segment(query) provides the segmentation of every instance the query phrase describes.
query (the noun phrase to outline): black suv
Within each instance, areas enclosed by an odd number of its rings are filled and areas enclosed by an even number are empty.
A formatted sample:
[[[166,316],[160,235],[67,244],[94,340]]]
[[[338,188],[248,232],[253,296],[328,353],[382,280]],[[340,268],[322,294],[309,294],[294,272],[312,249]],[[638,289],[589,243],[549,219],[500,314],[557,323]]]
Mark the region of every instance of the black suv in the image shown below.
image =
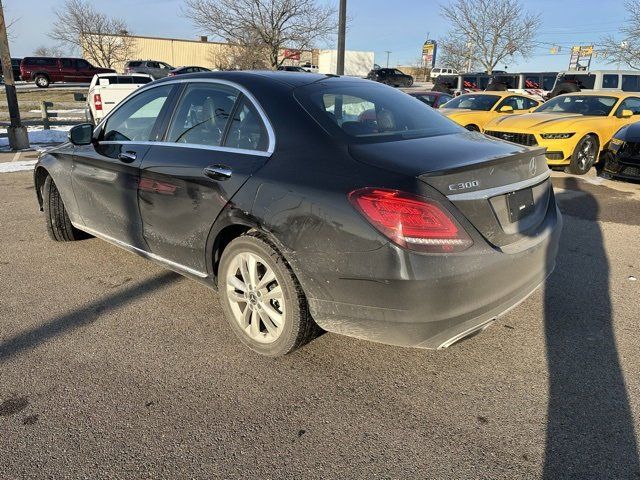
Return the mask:
[[[370,71],[366,78],[372,80],[388,85],[398,87],[404,86],[405,87],[409,87],[413,85],[414,81],[413,77],[404,73],[397,69],[391,68],[382,68],[376,69]]]

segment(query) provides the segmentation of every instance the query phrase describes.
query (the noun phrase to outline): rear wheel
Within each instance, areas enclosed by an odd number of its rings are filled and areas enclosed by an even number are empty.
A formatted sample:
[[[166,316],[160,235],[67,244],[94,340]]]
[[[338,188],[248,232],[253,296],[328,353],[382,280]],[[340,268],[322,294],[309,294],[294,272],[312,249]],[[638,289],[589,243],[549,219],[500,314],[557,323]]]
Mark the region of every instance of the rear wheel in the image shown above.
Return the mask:
[[[258,353],[272,357],[284,355],[302,346],[316,336],[319,329],[308,312],[305,296],[294,274],[284,259],[274,247],[257,235],[249,234],[234,239],[223,251],[218,274],[218,281],[222,304],[225,315],[233,331],[245,345]]]
[[[407,87],[411,87],[413,84],[415,79],[411,78],[407,81]]]
[[[578,175],[583,175],[587,173],[596,162],[597,160],[599,149],[599,143],[596,137],[592,135],[586,135],[578,142],[572,155],[568,169],[570,173]]]
[[[48,77],[46,75],[38,74],[35,78],[35,83],[38,87],[42,88],[46,88],[50,85],[50,81]]]
[[[88,237],[85,233],[75,228],[71,223],[59,192],[51,176],[47,176],[42,189],[43,207],[46,220],[47,231],[51,239],[62,242],[77,240]]]

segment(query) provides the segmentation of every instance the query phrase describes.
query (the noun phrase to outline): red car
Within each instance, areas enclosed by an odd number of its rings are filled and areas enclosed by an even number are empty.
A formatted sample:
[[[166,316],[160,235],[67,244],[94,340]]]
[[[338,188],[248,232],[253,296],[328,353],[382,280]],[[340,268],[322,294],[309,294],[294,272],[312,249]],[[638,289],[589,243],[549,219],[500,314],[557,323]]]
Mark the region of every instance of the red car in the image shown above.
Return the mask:
[[[34,81],[38,87],[44,88],[48,87],[50,83],[61,82],[90,83],[95,74],[102,73],[115,73],[116,70],[97,67],[93,66],[86,60],[79,58],[34,57],[24,57],[20,65],[21,78],[25,81]]]

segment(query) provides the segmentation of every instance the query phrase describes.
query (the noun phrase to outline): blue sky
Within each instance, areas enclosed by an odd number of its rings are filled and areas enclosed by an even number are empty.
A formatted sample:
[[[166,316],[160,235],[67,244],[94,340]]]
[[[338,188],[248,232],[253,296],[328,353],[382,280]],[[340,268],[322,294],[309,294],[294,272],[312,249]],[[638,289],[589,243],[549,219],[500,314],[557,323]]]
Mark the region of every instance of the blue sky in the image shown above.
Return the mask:
[[[386,61],[386,50],[391,50],[390,65],[408,64],[419,58],[422,44],[428,35],[436,39],[444,35],[450,27],[439,15],[439,4],[448,1],[416,0],[393,1],[389,0],[348,0],[348,10],[353,19],[347,38],[347,49],[375,51],[377,63],[384,65]],[[569,47],[575,44],[596,44],[607,33],[617,31],[625,17],[624,1],[620,0],[538,0],[534,2],[523,1],[531,10],[542,14],[542,27],[536,40],[540,43],[533,57],[524,60],[520,59],[507,62],[508,70],[558,70],[567,68],[569,60]],[[199,34],[188,21],[180,16],[181,0],[94,0],[95,7],[125,19],[134,34],[196,39]],[[15,19],[11,42],[12,56],[24,56],[30,54],[39,46],[51,43],[46,34],[53,19],[52,9],[63,2],[56,0],[3,0],[8,19]],[[551,44],[561,45],[562,49],[560,55],[550,55]],[[591,67],[607,67],[606,63],[595,60]]]

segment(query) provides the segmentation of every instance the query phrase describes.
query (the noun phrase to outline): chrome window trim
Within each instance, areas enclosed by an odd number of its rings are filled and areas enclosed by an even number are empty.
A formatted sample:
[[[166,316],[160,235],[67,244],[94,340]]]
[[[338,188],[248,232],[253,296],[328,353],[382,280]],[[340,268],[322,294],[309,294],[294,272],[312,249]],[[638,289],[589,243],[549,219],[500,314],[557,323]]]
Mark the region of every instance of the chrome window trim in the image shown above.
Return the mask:
[[[151,141],[100,141],[99,145],[129,145],[133,144],[138,145],[151,145],[176,148],[190,148],[195,149],[216,151],[220,152],[233,153],[256,156],[270,157],[272,153],[256,150],[243,149],[232,147],[225,147],[209,146],[200,144],[182,143],[169,142]]]
[[[156,261],[170,268],[171,269],[186,273],[202,278],[208,278],[207,274],[165,258],[158,255],[139,248],[117,239],[75,222],[71,224],[76,228],[119,247],[148,259]]]
[[[252,93],[243,86],[229,80],[208,78],[188,79],[183,79],[177,78],[154,85],[152,83],[147,86],[137,89],[128,96],[114,109],[105,116],[94,129],[94,134],[100,130],[108,119],[112,115],[128,101],[136,96],[149,90],[167,85],[181,84],[210,83],[224,85],[234,88],[241,92],[253,105],[260,116],[266,128],[269,140],[266,151],[251,150],[220,146],[211,146],[196,144],[182,144],[170,142],[153,142],[149,141],[137,142],[129,141],[125,142],[111,141],[98,143],[103,144],[154,144],[166,146],[197,148],[201,149],[264,156],[271,156],[275,150],[276,142],[275,132],[267,114]]]
[[[539,175],[529,179],[506,185],[470,192],[448,195],[447,198],[452,201],[464,201],[471,200],[488,199],[500,195],[513,192],[519,190],[536,185],[550,178],[551,174],[550,170],[547,170]]]

